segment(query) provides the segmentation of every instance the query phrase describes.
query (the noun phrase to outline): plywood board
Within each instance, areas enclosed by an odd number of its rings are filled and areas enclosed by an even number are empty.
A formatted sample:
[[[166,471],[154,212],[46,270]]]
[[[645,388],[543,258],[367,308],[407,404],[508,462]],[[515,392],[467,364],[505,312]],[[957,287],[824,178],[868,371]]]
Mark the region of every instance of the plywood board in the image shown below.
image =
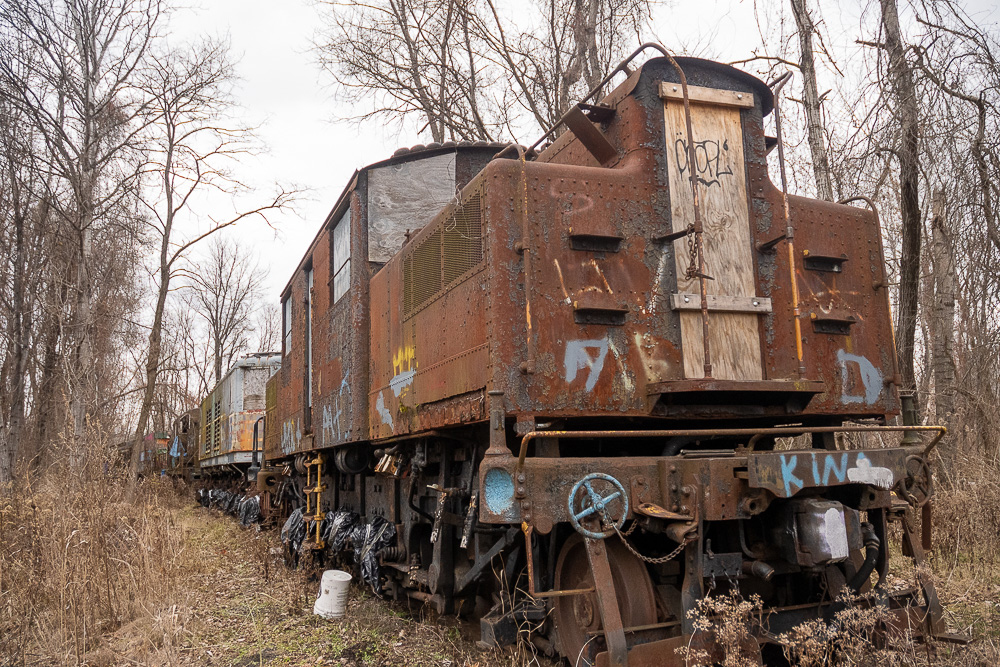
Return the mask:
[[[753,94],[738,91],[724,90],[694,86],[688,86],[688,98],[690,102],[696,104],[703,103],[724,106],[730,106],[744,108],[750,108],[754,106]],[[683,101],[683,89],[679,83],[661,82],[660,89],[660,98]]]
[[[706,273],[714,279],[707,281],[707,294],[734,297],[756,297],[744,166],[743,139],[739,108],[702,103],[692,107],[692,123],[697,161],[696,167],[702,218]],[[734,380],[763,380],[757,313],[709,313],[709,341],[714,378]],[[683,102],[669,98],[664,102],[670,196],[674,231],[681,231],[694,221],[694,209],[688,169],[687,138]],[[680,315],[685,378],[704,378],[704,352],[700,312],[680,311]],[[679,294],[700,294],[699,280],[685,278],[691,260],[686,237],[674,242]]]

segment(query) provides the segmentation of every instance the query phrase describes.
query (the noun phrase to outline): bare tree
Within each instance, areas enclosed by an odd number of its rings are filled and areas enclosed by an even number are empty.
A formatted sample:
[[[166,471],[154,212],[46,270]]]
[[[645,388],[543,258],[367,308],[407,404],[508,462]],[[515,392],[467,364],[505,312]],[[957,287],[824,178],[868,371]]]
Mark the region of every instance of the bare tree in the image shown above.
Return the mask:
[[[894,104],[894,115],[899,127],[898,143],[892,150],[899,160],[902,243],[900,263],[900,283],[896,342],[903,388],[912,391],[916,388],[915,375],[914,350],[919,296],[922,220],[920,204],[919,105],[912,69],[907,59],[907,50],[900,27],[896,0],[880,0],[882,23],[884,34],[884,46],[888,59],[889,86]]]
[[[814,55],[813,35],[818,33],[809,11],[808,0],[790,0],[793,15],[796,23],[800,48],[799,68],[803,78],[803,106],[805,114],[807,131],[818,197],[829,201],[833,201],[833,190],[829,160],[826,148],[823,122],[821,112],[821,100],[818,92],[817,77]]]
[[[95,236],[134,192],[138,165],[137,135],[141,132],[142,102],[131,93],[136,71],[144,61],[162,10],[159,0],[25,0],[0,6],[0,21],[15,35],[11,42],[36,44],[36,51],[8,47],[0,56],[0,75],[6,79],[11,102],[30,121],[44,143],[43,169],[57,178],[48,184],[67,187],[69,198],[48,197],[72,241],[74,274],[67,286],[72,307],[66,343],[72,351],[67,368],[68,394],[73,430],[79,455],[89,413],[95,407],[97,390],[94,373],[94,287],[93,274]]]
[[[32,358],[31,339],[35,330],[32,314],[37,307],[38,291],[32,288],[33,280],[37,283],[45,265],[49,238],[45,235],[49,208],[37,197],[39,173],[33,159],[35,136],[30,125],[21,118],[0,87],[0,210],[0,322],[4,323],[0,337],[3,353],[0,359],[0,484],[0,491],[14,480],[14,469],[22,448],[28,399],[28,372]]]
[[[248,349],[254,329],[254,319],[261,297],[265,274],[253,258],[234,240],[217,237],[212,240],[205,260],[190,267],[186,272],[189,277],[188,302],[193,311],[199,315],[208,329],[215,383],[219,382],[234,359]]]
[[[540,18],[534,31],[519,27],[527,24],[523,17],[504,14],[505,6],[490,0],[481,5],[459,0],[376,0],[365,4],[325,2],[327,29],[316,49],[321,63],[346,90],[349,100],[367,109],[355,118],[387,117],[396,120],[417,114],[434,141],[479,139],[498,140],[502,135],[515,136],[526,128],[547,128],[566,112],[574,95],[594,86],[633,43],[655,0],[540,0],[527,9]]]
[[[933,287],[934,299],[931,319],[932,329],[931,362],[935,387],[935,416],[937,421],[947,425],[953,414],[956,377],[954,350],[955,324],[955,275],[952,238],[947,219],[945,193],[940,187],[934,194],[933,205],[931,253],[933,264]]]
[[[281,351],[281,312],[279,306],[272,301],[267,301],[261,305],[258,311],[255,328],[256,334],[256,349],[260,352]]]
[[[240,125],[228,117],[234,106],[229,90],[234,75],[225,44],[207,42],[186,49],[151,55],[151,65],[144,74],[143,91],[150,99],[148,110],[151,115],[149,149],[152,157],[145,171],[151,183],[141,200],[149,214],[148,228],[158,242],[157,292],[144,367],[145,385],[134,439],[139,443],[145,435],[153,404],[160,367],[163,320],[172,279],[176,277],[179,263],[189,249],[219,231],[249,217],[262,217],[266,222],[268,213],[286,206],[293,193],[280,189],[268,202],[222,221],[213,221],[206,227],[178,240],[177,225],[188,210],[194,194],[211,189],[232,193],[244,188],[226,169],[227,165],[250,151],[251,129]],[[131,466],[136,470],[140,446],[133,447]]]

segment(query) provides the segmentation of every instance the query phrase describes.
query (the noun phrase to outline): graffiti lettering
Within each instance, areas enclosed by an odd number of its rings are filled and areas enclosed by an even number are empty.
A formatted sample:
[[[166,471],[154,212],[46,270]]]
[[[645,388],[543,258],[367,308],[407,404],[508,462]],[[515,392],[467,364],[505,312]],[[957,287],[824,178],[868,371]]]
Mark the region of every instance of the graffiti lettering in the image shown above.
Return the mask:
[[[329,446],[337,443],[344,439],[349,432],[351,408],[350,403],[350,388],[347,374],[345,374],[338,390],[332,397],[332,401],[323,407],[322,433],[324,444]],[[346,425],[341,422],[346,418]]]
[[[415,357],[415,349],[410,345],[402,347],[393,357],[393,362],[394,376],[390,381],[390,387],[394,395],[398,398],[409,390],[415,375],[417,363]]]
[[[293,453],[298,447],[302,438],[301,425],[297,419],[291,418],[282,423],[281,451],[287,455]]]
[[[800,478],[796,477],[794,473],[796,468],[798,458],[796,454],[787,459],[785,454],[781,454],[781,473],[785,489],[786,497],[789,497],[804,486],[804,481]],[[790,489],[793,484],[799,487],[794,490]]]
[[[889,468],[872,465],[871,461],[863,452],[847,451],[843,452],[799,452],[795,454],[780,454],[781,465],[780,474],[786,497],[790,497],[807,486],[827,486],[834,480],[839,484],[847,483],[859,483],[872,485],[885,489],[891,488],[894,482],[894,472]]]
[[[721,143],[717,140],[707,140],[695,142],[696,173],[699,182],[708,187],[721,184],[719,179],[724,176],[733,176],[733,171],[726,158],[729,148],[727,139],[723,139]],[[683,175],[688,168],[689,158],[687,139],[677,138],[674,145],[676,163],[680,174]]]
[[[865,357],[849,353],[842,349],[837,351],[837,358],[841,368],[842,390],[842,402],[846,404],[863,403],[867,405],[875,404],[881,394],[883,385],[883,377],[877,368]],[[848,388],[849,380],[851,375],[848,366],[849,362],[857,365],[864,391],[864,395],[848,394]]]
[[[571,383],[576,379],[578,371],[587,369],[588,373],[584,388],[589,392],[593,390],[601,373],[609,347],[608,339],[603,339],[569,341],[566,346],[564,361],[565,375],[567,383]],[[589,350],[595,350],[593,357]]]

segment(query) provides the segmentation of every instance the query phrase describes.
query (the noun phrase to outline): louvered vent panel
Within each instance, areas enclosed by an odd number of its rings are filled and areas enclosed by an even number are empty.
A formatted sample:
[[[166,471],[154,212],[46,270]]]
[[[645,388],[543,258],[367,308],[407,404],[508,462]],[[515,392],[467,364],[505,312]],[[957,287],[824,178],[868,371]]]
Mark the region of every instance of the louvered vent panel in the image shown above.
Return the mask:
[[[413,257],[412,253],[404,257],[403,262],[403,301],[404,317],[408,316],[413,311]]]
[[[479,263],[482,259],[481,195],[476,193],[463,203],[445,223],[443,230],[443,280],[446,287]]]
[[[442,234],[440,228],[425,239],[414,251],[412,258],[413,263],[412,272],[413,279],[412,298],[414,311],[428,301],[442,289],[441,275],[441,242]]]
[[[482,224],[482,195],[478,192],[472,195],[426,238],[403,259],[403,314],[406,319],[483,261]]]

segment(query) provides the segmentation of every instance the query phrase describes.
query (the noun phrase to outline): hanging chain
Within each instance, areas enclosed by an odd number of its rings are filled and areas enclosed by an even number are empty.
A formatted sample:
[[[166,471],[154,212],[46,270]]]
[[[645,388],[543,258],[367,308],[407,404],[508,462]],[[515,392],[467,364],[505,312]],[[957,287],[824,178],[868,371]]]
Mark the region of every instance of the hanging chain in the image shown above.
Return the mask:
[[[626,547],[630,552],[641,560],[651,564],[662,564],[672,560],[682,553],[687,546],[697,538],[695,534],[686,538],[675,550],[664,556],[655,558],[646,556],[638,552],[627,540],[626,536],[632,533],[638,523],[634,522],[628,531],[622,533],[616,526],[612,526]]]
[[[697,247],[695,233],[695,228],[693,224],[689,224],[687,228],[687,235],[686,240],[688,248],[689,260],[689,265],[685,274],[687,279],[692,279],[698,275],[699,271],[699,267]]]

